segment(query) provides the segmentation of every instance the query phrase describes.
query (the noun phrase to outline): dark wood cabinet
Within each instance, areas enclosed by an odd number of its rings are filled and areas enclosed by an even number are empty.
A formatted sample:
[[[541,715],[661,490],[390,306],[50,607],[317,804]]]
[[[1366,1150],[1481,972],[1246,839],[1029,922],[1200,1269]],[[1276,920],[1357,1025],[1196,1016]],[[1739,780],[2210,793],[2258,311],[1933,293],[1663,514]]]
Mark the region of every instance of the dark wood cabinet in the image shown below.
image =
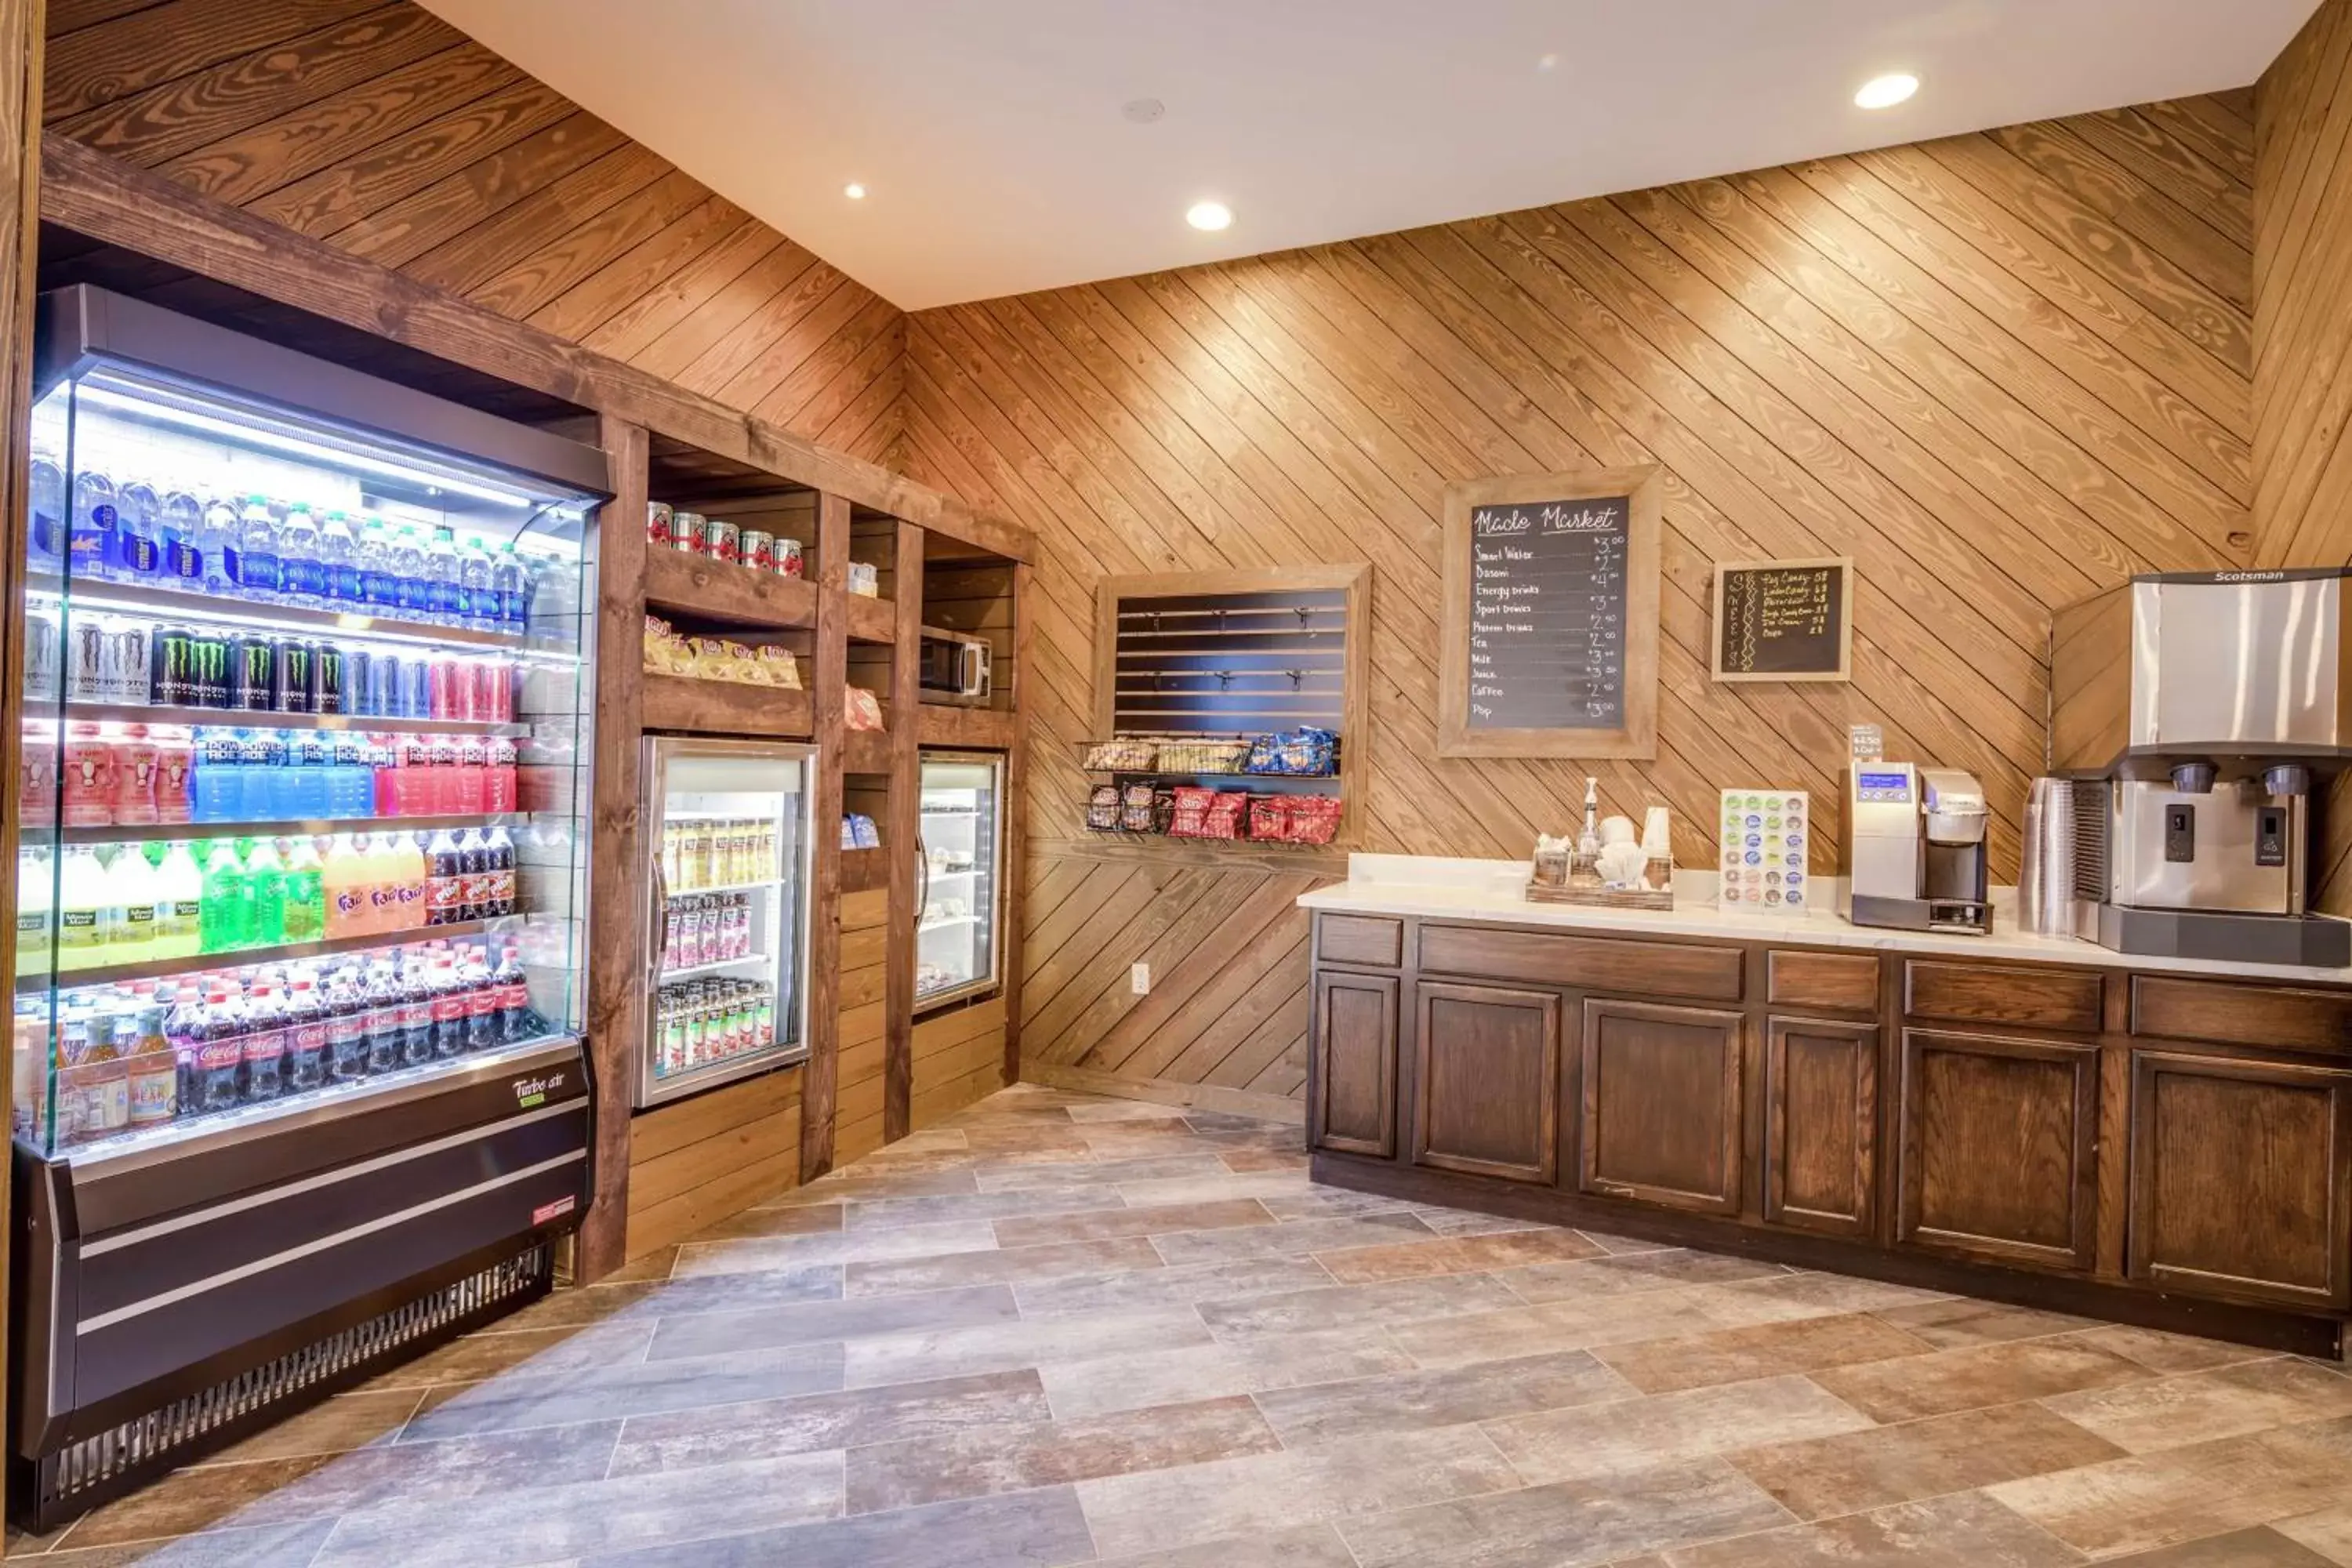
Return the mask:
[[[2151,1284],[2203,1294],[2321,1309],[2352,1308],[2352,1069],[2191,1053],[2137,1051],[2132,1058],[2128,1268],[2132,1276]]]
[[[1388,1158],[1395,1153],[1399,981],[1392,977],[1326,973],[1316,981],[1311,1141],[1315,1148]]]
[[[2095,1260],[2098,1050],[2095,1045],[1913,1029],[1903,1035],[1897,1239],[1907,1246],[2011,1263],[2085,1271]]]
[[[1553,993],[1462,984],[1421,982],[1415,991],[1414,1089],[1411,1159],[1421,1166],[1520,1182],[1552,1184],[1558,1174],[1561,1002]]]
[[[1830,1235],[1867,1237],[1874,1231],[1879,1029],[1874,1025],[1773,1016],[1767,1023],[1763,1216],[1769,1223]]]
[[[1736,1214],[1740,1206],[1741,1077],[1744,1016],[1737,1012],[1591,998],[1584,1004],[1580,1064],[1579,1187],[1583,1192],[1714,1214]]]

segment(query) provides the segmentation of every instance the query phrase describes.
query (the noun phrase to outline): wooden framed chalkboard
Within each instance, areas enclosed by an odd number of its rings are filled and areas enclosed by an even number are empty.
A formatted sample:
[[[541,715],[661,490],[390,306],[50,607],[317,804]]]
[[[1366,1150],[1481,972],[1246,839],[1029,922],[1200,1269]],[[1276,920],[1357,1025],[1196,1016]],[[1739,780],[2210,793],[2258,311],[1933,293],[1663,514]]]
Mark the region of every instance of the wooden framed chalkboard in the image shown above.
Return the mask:
[[[1445,490],[1438,755],[1649,759],[1655,756],[1660,552],[1659,470],[1648,466],[1577,473],[1494,478],[1454,483]]]
[[[1841,557],[1782,561],[1718,563],[1714,574],[1712,670],[1714,679],[1724,682],[1840,681],[1851,679],[1853,561]]]

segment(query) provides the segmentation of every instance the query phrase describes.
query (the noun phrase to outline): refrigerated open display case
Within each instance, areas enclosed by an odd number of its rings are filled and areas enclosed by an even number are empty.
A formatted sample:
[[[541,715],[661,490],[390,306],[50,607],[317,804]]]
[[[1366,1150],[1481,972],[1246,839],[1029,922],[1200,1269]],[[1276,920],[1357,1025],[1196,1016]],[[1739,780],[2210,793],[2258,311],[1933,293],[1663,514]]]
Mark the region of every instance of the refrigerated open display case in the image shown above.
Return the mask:
[[[918,900],[916,1005],[919,1009],[935,1007],[987,991],[998,984],[1003,870],[1002,861],[1004,759],[995,754],[926,752],[920,757],[919,838],[917,856]]]
[[[804,745],[655,737],[643,741],[644,820],[656,826],[645,949],[647,955],[646,1048],[635,1097],[642,1109],[803,1059],[806,1054],[807,892],[813,853],[814,748]]]
[[[595,510],[609,492],[600,450],[140,302],[82,286],[42,298],[37,351],[30,516],[25,520],[26,642],[14,1047],[18,1405],[12,1504],[42,1527],[395,1354],[547,1288],[554,1235],[575,1225],[590,1196],[588,1075],[583,1040]]]

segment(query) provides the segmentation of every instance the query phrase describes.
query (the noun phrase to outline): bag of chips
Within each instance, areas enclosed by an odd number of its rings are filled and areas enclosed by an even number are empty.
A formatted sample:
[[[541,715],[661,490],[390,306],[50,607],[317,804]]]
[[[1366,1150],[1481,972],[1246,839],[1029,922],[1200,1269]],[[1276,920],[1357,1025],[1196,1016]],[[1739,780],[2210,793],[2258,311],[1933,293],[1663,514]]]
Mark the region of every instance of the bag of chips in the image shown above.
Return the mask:
[[[1287,841],[1304,845],[1328,845],[1336,837],[1342,813],[1342,801],[1335,795],[1302,795],[1290,798],[1287,828]]]
[[[1149,783],[1129,783],[1120,794],[1119,827],[1125,832],[1149,834],[1163,830],[1155,821],[1155,796],[1157,793]]]
[[[1107,833],[1118,831],[1120,825],[1120,793],[1117,784],[1104,784],[1094,787],[1090,792],[1084,824],[1089,831]]]
[[[845,689],[845,723],[847,730],[854,731],[875,731],[885,728],[878,700],[870,689],[851,686]]]
[[[1329,730],[1307,726],[1297,731],[1257,736],[1250,744],[1241,769],[1244,773],[1268,776],[1330,776],[1336,770],[1338,735]]]

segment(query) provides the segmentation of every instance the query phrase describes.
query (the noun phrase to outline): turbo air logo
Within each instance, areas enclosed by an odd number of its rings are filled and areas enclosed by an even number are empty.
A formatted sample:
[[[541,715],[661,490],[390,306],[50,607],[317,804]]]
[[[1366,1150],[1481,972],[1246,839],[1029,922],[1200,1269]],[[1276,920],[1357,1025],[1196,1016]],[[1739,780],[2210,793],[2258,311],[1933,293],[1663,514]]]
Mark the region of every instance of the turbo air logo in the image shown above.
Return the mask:
[[[541,1078],[532,1078],[513,1081],[513,1088],[517,1095],[519,1109],[531,1109],[544,1103],[549,1094],[564,1088],[565,1079],[562,1073]]]

